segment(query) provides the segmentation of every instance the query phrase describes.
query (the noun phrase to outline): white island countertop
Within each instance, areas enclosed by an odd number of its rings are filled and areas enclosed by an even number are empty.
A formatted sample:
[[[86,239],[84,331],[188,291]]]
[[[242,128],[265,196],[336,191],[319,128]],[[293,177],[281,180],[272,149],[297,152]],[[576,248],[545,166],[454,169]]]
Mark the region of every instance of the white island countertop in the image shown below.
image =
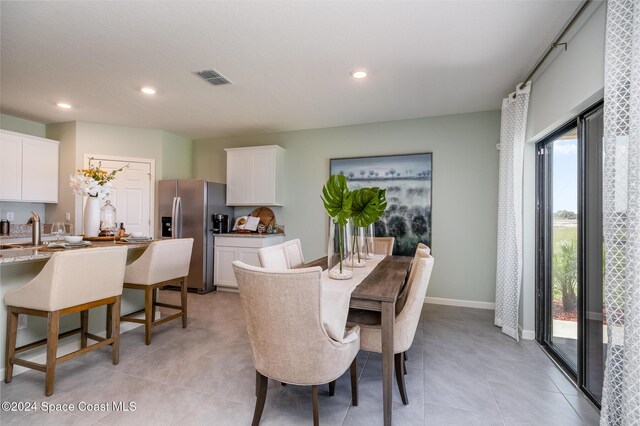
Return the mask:
[[[37,261],[48,260],[54,253],[66,249],[49,249],[45,247],[41,247],[37,248],[16,248],[0,250],[0,264],[4,265],[21,263]],[[100,247],[113,246],[114,242],[108,242],[101,241],[97,242],[94,242],[89,246],[81,248],[71,249],[69,250],[86,250],[95,247]],[[125,245],[129,250],[136,249],[142,249],[147,247],[149,243],[119,243],[116,245]]]

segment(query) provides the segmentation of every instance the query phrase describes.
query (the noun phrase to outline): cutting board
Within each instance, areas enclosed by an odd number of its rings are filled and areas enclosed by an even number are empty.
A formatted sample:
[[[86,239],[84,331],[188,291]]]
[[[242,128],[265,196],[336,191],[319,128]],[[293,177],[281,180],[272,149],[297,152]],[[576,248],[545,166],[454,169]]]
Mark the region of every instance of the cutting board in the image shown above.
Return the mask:
[[[274,226],[277,222],[276,221],[275,215],[272,210],[266,207],[261,207],[254,210],[250,215],[251,216],[260,218],[260,223],[264,225],[266,229],[270,225]]]

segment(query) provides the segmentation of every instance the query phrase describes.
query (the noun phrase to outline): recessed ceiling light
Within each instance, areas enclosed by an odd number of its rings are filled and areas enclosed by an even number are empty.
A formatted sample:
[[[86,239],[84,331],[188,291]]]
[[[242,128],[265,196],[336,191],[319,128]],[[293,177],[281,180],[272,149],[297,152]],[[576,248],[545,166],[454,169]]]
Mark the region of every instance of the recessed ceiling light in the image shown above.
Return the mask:
[[[152,87],[146,86],[139,89],[144,93],[149,95],[153,95],[156,94],[156,89]]]
[[[366,77],[367,77],[368,73],[366,70],[362,69],[356,69],[351,72],[351,76],[356,79],[362,79]]]
[[[68,109],[72,108],[72,105],[69,104],[64,102],[59,102],[55,104],[57,105],[57,106],[64,109]]]

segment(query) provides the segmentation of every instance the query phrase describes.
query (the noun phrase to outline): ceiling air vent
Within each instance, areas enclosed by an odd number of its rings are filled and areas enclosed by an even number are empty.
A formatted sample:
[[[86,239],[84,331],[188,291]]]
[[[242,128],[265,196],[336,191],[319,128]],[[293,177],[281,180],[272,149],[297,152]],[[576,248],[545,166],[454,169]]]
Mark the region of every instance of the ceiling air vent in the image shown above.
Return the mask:
[[[215,86],[219,85],[232,84],[232,82],[213,69],[206,69],[194,73],[202,78],[206,81]]]

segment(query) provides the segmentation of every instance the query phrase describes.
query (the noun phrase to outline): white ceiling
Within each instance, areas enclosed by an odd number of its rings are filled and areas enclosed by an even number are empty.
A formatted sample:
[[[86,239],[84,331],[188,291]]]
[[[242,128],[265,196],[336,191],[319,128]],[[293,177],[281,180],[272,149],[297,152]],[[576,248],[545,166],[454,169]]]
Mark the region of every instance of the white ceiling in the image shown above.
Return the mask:
[[[193,2],[139,1],[33,2],[1,1],[0,109],[3,113],[47,123],[77,120],[162,129],[192,138],[316,128],[496,109],[504,96],[525,77],[579,5],[580,1],[507,0],[499,1],[260,1]],[[215,87],[191,73],[212,66],[235,84]],[[359,66],[370,70],[369,78],[356,82],[348,73]],[[159,93],[151,98],[138,92],[142,84],[157,87]],[[53,104],[63,99],[75,107],[65,112]]]

